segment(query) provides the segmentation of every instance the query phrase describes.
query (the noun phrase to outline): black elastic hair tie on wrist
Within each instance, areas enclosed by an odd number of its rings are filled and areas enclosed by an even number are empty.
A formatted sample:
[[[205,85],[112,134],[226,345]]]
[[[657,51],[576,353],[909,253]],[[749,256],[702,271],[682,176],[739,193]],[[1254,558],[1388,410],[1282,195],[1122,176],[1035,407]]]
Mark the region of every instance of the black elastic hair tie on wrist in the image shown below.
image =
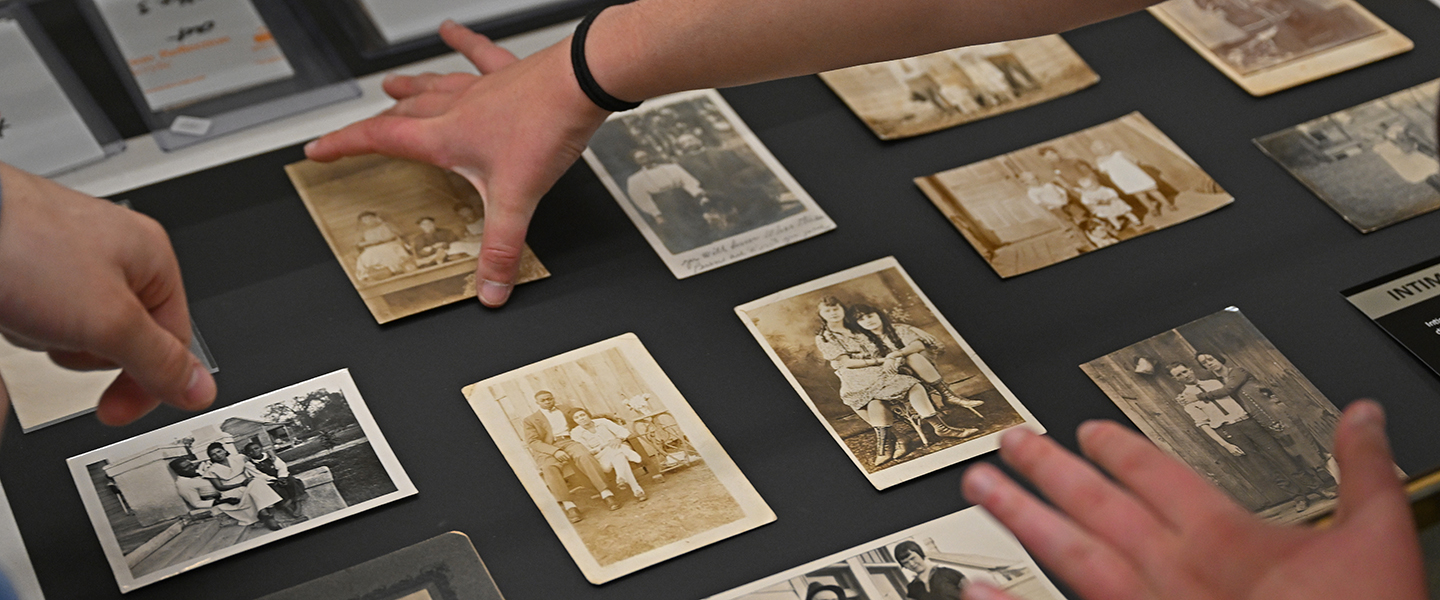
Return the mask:
[[[618,112],[630,110],[640,106],[641,102],[628,102],[615,97],[603,90],[591,73],[585,58],[585,43],[590,26],[598,16],[607,7],[603,7],[587,15],[578,25],[572,37],[571,52],[572,66],[579,86],[591,101],[602,109],[612,112]]]

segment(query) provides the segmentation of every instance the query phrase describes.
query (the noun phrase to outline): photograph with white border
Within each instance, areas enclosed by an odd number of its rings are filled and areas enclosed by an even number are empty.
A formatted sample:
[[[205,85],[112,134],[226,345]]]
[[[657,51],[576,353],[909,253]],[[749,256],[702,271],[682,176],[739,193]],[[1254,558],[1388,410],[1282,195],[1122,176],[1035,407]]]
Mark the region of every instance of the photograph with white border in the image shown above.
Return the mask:
[[[127,592],[192,569],[418,493],[369,412],[348,370],[341,370],[235,404],[68,459],[68,465],[121,591]]]
[[[908,598],[959,600],[969,582],[984,581],[1020,600],[1061,600],[1065,598],[1044,574],[1014,536],[981,507],[973,507],[805,564],[711,597],[706,600],[896,600]]]
[[[774,521],[774,514],[633,332],[627,333],[465,387],[462,393],[567,551],[590,583],[600,584]]]
[[[591,139],[583,157],[676,277],[682,279],[833,230],[835,225],[714,89],[676,93],[647,101],[635,110],[611,115]]]
[[[806,283],[737,307],[736,313],[830,434],[877,489],[883,489],[996,449],[1002,432],[1019,425],[1041,434],[1045,430],[996,376],[891,256]]]

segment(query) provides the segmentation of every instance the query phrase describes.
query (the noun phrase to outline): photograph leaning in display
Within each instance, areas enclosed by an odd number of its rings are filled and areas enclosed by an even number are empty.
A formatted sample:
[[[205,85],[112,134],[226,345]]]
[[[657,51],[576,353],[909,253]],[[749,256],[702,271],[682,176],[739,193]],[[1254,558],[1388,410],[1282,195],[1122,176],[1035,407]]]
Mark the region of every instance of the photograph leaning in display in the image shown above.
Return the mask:
[[[377,322],[384,323],[447,304],[476,297],[476,268],[484,227],[484,205],[474,187],[460,175],[426,164],[368,154],[327,163],[304,161],[286,166],[286,171],[320,231]],[[523,251],[516,283],[535,281],[551,275],[526,245]]]
[[[588,581],[600,584],[773,521],[773,513],[634,334],[625,334],[465,387],[463,394],[519,479]]]
[[[210,412],[67,460],[68,466],[122,592],[127,592],[214,561],[416,494],[416,490],[381,434],[347,370],[342,370]]]
[[[1367,233],[1440,208],[1440,158],[1437,154],[1436,111],[1440,80],[1435,80],[1256,139],[1255,143],[1358,230]]]
[[[924,134],[1023,108],[1079,91],[1098,82],[1099,78],[1059,34],[1041,37],[958,48],[915,57],[851,67],[819,74],[823,81],[854,111],[879,138],[889,140]]]
[[[650,99],[637,109],[612,115],[593,136],[583,157],[677,279],[685,278],[833,230],[836,225],[776,160],[715,90],[699,90]]]
[[[1137,112],[1107,123],[1011,153],[914,180],[921,189],[1002,278],[1026,273],[1209,213],[1232,202],[1233,198],[1163,133]]]
[[[877,489],[883,489],[998,448],[1000,433],[1020,425],[1040,433],[1044,430],[937,310],[893,258],[883,258],[741,305],[734,309],[777,366],[847,455]]]
[[[1252,95],[1262,96],[1332,75],[1410,50],[1414,43],[1352,0],[1169,0],[1149,8],[1150,12],[1209,62]]]
[[[1331,450],[1339,411],[1236,308],[1231,307],[1081,365],[1082,369],[1158,447],[1182,460],[1260,517],[1280,523],[1301,521],[1330,509],[1336,496],[1338,472]]]
[[[1012,534],[982,508],[972,507],[705,599],[710,600],[898,600],[904,598],[923,600],[960,600],[971,582],[981,581],[998,588],[1018,600],[1064,600],[1062,596]]]

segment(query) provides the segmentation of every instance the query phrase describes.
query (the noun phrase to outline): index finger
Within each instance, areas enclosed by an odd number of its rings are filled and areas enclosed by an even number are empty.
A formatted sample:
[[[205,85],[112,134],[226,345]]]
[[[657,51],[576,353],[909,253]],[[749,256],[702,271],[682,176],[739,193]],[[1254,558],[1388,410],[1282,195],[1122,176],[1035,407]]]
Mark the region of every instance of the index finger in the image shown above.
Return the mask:
[[[320,162],[331,162],[345,157],[376,153],[388,156],[439,164],[442,157],[437,156],[425,120],[384,114],[354,123],[317,139],[304,146],[307,158]]]

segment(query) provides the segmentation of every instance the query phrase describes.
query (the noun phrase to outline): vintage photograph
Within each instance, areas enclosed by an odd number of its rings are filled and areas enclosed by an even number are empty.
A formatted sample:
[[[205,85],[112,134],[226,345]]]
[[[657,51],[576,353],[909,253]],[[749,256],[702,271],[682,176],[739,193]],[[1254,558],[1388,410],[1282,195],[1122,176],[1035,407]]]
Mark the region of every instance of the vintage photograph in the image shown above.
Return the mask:
[[[1256,144],[1357,229],[1367,233],[1440,208],[1440,159],[1437,155],[1436,118],[1437,97],[1440,93],[1440,79],[1255,139]]]
[[[715,90],[698,90],[651,99],[636,110],[613,114],[592,138],[583,157],[676,277],[682,279],[835,229],[834,223],[776,160]]]
[[[452,531],[392,552],[357,565],[261,598],[256,600],[503,600],[501,593],[470,540],[464,533]]]
[[[980,507],[973,507],[711,597],[706,600],[959,600],[970,582],[986,582],[1021,600],[1064,600],[1062,596],[1020,544],[1003,526]]]
[[[1329,509],[1336,496],[1338,471],[1331,452],[1339,411],[1236,308],[1231,307],[1081,365],[1082,369],[1143,432],[1163,450],[1182,460],[1230,494],[1236,501],[1265,519],[1283,523],[1301,521]]]
[[[1252,95],[1262,96],[1322,78],[1410,50],[1414,46],[1410,40],[1367,11],[1356,0],[1168,0],[1148,10],[1214,66]]]
[[[1084,89],[1100,81],[1098,76],[1058,34],[1035,38],[965,47],[925,55],[819,73],[821,78],[881,140],[899,139],[924,134],[1031,106]]]
[[[877,489],[883,489],[998,448],[1000,432],[1021,425],[1041,433],[1043,429],[915,285],[894,258],[885,258],[806,283],[737,307],[735,311],[832,436]]]
[[[1022,274],[1195,218],[1231,203],[1234,199],[1163,133],[1137,112],[1057,139],[966,166],[915,179],[920,188],[1003,279]]]
[[[342,370],[238,403],[69,459],[67,463],[122,592],[127,592],[199,566],[344,518],[417,493],[377,427],[347,370]]]
[[[600,584],[773,521],[773,513],[634,334],[624,334],[466,387],[463,391],[474,411],[588,581]]]
[[[484,211],[479,193],[462,176],[430,165],[369,154],[324,164],[306,160],[286,166],[286,172],[330,247],[377,322],[383,323],[476,296],[475,271],[483,233]],[[526,245],[516,282],[524,283],[548,277],[549,273]]]

